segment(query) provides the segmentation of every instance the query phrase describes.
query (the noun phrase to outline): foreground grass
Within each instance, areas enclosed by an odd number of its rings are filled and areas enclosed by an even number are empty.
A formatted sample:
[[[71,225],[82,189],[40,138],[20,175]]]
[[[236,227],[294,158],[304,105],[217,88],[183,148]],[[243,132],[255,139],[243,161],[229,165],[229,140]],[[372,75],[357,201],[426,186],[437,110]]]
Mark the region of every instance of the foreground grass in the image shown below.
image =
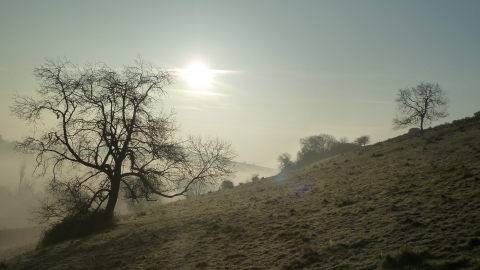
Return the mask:
[[[3,262],[4,269],[406,269],[480,269],[480,124],[478,121],[429,129],[423,138],[405,135],[350,153],[324,160],[290,173],[202,196],[165,205],[122,219],[117,227],[104,233],[36,250]]]

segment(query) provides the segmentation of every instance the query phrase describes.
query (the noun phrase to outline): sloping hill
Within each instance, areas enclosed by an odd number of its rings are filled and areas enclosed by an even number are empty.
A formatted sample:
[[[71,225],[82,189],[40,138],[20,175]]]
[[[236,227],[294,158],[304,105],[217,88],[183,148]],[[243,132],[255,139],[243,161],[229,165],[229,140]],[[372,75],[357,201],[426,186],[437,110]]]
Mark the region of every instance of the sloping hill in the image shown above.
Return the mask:
[[[480,123],[477,118],[458,122],[427,130],[424,137],[405,135],[316,163],[293,172],[206,195],[165,205],[139,214],[123,218],[118,227],[105,233],[31,252],[6,262],[7,269],[405,269],[480,269]]]
[[[234,168],[236,172],[236,175],[234,181],[236,185],[243,182],[247,182],[251,180],[251,178],[252,174],[259,174],[259,177],[267,177],[275,175],[279,173],[281,171],[278,169],[274,169],[245,163],[235,162],[235,166]]]

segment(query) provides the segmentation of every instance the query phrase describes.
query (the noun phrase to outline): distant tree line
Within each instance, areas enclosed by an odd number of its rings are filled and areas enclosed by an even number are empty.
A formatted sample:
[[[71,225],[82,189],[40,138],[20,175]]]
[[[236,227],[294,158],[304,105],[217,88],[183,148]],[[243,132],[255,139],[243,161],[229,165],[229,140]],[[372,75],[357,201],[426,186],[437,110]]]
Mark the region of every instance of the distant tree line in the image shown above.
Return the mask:
[[[431,126],[432,122],[448,116],[449,114],[448,109],[449,101],[446,90],[445,92],[438,83],[421,83],[415,87],[400,89],[395,100],[397,107],[398,113],[394,118],[392,122],[394,130],[411,127],[410,134],[418,130],[422,136],[425,127]],[[297,155],[296,160],[293,160],[292,155],[288,153],[283,153],[278,157],[279,167],[282,172],[288,171],[329,157],[352,151],[366,145],[370,142],[370,137],[365,135],[359,137],[350,143],[347,137],[343,137],[338,140],[333,135],[323,134],[305,137],[300,139],[301,148]],[[476,112],[474,117],[480,117],[480,112]]]
[[[338,141],[334,136],[326,134],[321,134],[305,137],[300,139],[301,148],[297,155],[296,161],[293,160],[291,154],[287,153],[282,154],[278,157],[279,169],[283,172],[292,170],[326,158],[345,153],[355,150],[369,143],[370,141],[370,136],[365,135],[358,138],[351,143],[346,137],[340,138]]]

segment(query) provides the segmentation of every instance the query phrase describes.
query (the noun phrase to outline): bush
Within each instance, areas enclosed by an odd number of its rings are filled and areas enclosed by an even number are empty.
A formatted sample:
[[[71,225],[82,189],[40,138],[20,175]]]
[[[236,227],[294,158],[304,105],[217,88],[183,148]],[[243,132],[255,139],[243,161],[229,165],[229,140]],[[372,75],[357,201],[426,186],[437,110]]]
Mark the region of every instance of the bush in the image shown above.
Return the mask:
[[[428,251],[414,251],[408,248],[404,248],[404,249],[392,255],[387,255],[382,265],[384,269],[402,269],[411,268],[423,265],[425,259],[428,255]]]
[[[234,186],[233,182],[229,180],[226,180],[222,182],[220,188],[221,189],[229,189],[234,188]]]
[[[420,128],[410,128],[408,132],[408,134],[417,134],[421,132]]]
[[[104,209],[101,209],[95,212],[90,212],[84,215],[70,216],[63,219],[59,222],[55,224],[50,228],[44,231],[42,238],[40,241],[39,246],[46,246],[56,244],[64,241],[83,237],[91,235],[105,230],[114,227],[116,223],[116,218],[106,215]]]
[[[255,173],[251,175],[251,180],[252,182],[256,182],[260,180],[259,174],[257,173]]]

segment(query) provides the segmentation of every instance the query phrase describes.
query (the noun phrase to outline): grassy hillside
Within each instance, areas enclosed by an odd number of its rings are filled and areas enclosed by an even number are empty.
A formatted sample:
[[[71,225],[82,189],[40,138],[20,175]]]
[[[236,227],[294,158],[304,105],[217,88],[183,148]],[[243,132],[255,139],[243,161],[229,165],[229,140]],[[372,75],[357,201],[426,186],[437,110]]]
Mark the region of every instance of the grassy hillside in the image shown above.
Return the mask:
[[[427,130],[424,137],[405,135],[346,154],[318,162],[293,172],[190,199],[164,205],[135,215],[124,217],[116,228],[105,233],[30,252],[5,262],[5,269],[405,269],[480,269],[480,123],[477,118]]]

